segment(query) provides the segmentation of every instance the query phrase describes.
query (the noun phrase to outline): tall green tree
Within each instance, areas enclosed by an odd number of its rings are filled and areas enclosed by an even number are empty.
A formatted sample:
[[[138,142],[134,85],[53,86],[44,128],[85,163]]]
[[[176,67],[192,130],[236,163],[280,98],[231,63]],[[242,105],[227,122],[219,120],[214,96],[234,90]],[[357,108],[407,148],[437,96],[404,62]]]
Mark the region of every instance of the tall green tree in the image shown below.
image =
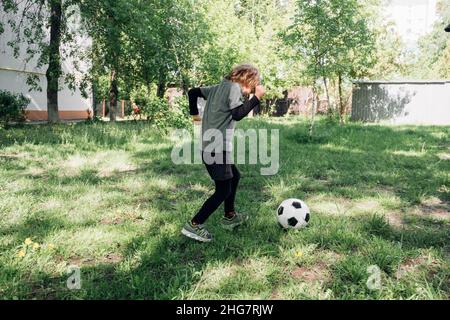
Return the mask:
[[[331,75],[326,62],[329,58],[331,39],[332,37],[329,26],[327,7],[330,1],[311,1],[296,1],[295,14],[292,20],[292,24],[288,26],[286,30],[280,33],[281,37],[286,45],[292,49],[293,57],[303,62],[304,67],[302,71],[308,84],[313,88],[313,101],[311,115],[310,135],[312,138],[314,127],[314,122],[316,111],[316,103],[315,99],[317,91],[317,82],[319,78],[325,74]]]
[[[296,9],[291,25],[280,34],[286,45],[293,49],[296,57],[304,63],[304,73],[313,89],[315,98],[318,88],[318,83],[321,78],[327,88],[327,79],[336,79],[338,88],[339,110],[341,124],[344,120],[345,110],[345,102],[343,96],[343,88],[344,82],[362,76],[367,73],[374,60],[372,55],[374,44],[374,39],[368,27],[359,2],[355,0],[297,0]],[[314,119],[317,101],[313,102],[310,133],[312,136],[314,125]]]
[[[168,84],[175,84],[180,87],[186,92],[194,76],[195,58],[199,53],[199,49],[207,38],[208,28],[203,18],[202,13],[197,11],[194,2],[187,0],[166,1],[162,0],[147,0],[139,3],[140,11],[145,12],[138,24],[134,23],[135,31],[131,36],[131,44],[138,57],[138,68],[143,82],[148,86],[152,83],[157,83],[157,96],[163,97]]]
[[[72,34],[67,22],[76,11],[73,7],[77,5],[77,0],[28,0],[24,1],[16,0],[2,0],[1,4],[3,9],[10,17],[7,22],[12,30],[16,34],[16,38],[7,44],[13,48],[15,58],[17,58],[24,53],[20,52],[21,45],[26,45],[25,60],[28,62],[37,56],[37,68],[47,66],[46,72],[47,88],[47,101],[48,119],[50,123],[55,123],[59,121],[58,106],[58,92],[60,89],[60,84],[63,74],[61,64],[62,58],[62,45],[67,44],[74,39],[74,35]],[[42,90],[38,84],[38,76],[34,75],[28,77],[27,81],[31,89]],[[65,52],[69,55],[74,53],[67,48]],[[4,30],[4,26],[0,26],[0,30]]]
[[[130,27],[132,19],[139,19],[140,15],[135,5],[136,1],[114,0],[82,0],[80,4],[83,24],[92,40],[92,46],[90,50],[90,58],[92,62],[91,76],[95,78],[101,75],[108,74],[109,80],[109,116],[111,121],[116,121],[116,110],[119,94],[119,80],[126,78],[125,70],[129,70],[128,64],[133,60],[131,55],[133,54],[128,48],[127,44],[129,41]]]
[[[108,75],[110,120],[115,121],[115,108],[119,96],[126,97],[134,90],[143,86],[147,88],[146,92],[151,92],[156,86],[156,95],[162,99],[168,85],[175,85],[187,91],[192,80],[195,67],[195,58],[207,32],[207,28],[202,19],[201,13],[197,12],[193,1],[185,0],[168,1],[162,0],[141,0],[121,1],[103,0],[99,1],[83,0],[81,5],[84,24],[93,41],[90,55],[93,65],[91,72],[92,78],[97,83],[104,82],[105,75]]]
[[[282,30],[287,27],[292,10],[292,1],[264,0],[259,1],[251,0],[203,0],[201,6],[209,32],[207,38],[197,50],[196,77],[198,82],[207,84],[219,82],[223,76],[229,72],[234,65],[241,63],[251,63],[259,67],[266,87],[266,95],[263,103],[265,112],[270,112],[278,99],[283,97],[283,92],[295,83],[299,82],[299,74],[295,66],[297,62],[284,56],[280,50],[281,42],[277,35]]]
[[[373,35],[375,40],[375,45],[372,51],[374,62],[373,66],[367,72],[366,77],[370,79],[381,79],[388,80],[402,77],[407,72],[408,64],[406,63],[407,57],[407,51],[401,37],[395,29],[395,23],[385,13],[389,0],[360,0],[362,13],[366,19],[370,31]]]
[[[450,21],[450,0],[440,0],[437,4],[437,14],[438,18],[433,27],[432,31],[428,34],[422,37],[419,41],[419,51],[417,59],[413,66],[411,72],[413,77],[424,79],[450,79],[450,38],[449,34],[443,31]]]
[[[247,19],[252,22],[254,29],[254,46],[251,52],[251,60],[260,68],[266,89],[265,104],[265,111],[271,113],[276,104],[279,99],[284,99],[286,91],[293,86],[301,83],[302,77],[299,71],[299,64],[295,59],[291,59],[292,56],[286,53],[287,48],[283,48],[282,40],[277,36],[279,32],[287,28],[291,17],[293,9],[292,2],[284,1],[265,0],[260,2],[253,7],[249,7],[247,11]],[[249,1],[248,3],[253,4],[258,1]]]
[[[361,3],[356,0],[335,0],[331,2],[331,21],[333,33],[335,37],[331,42],[331,49],[328,67],[330,68],[332,73],[336,74],[338,79],[339,105],[339,112],[341,123],[345,121],[346,105],[342,92],[343,88],[343,81],[362,78],[369,74],[371,68],[374,64],[376,60],[373,54],[375,49],[375,37],[369,28],[366,17],[362,14],[363,10]]]
[[[204,84],[210,84],[219,82],[232,68],[236,64],[244,62],[250,62],[250,55],[254,41],[254,33],[250,23],[246,18],[238,16],[238,1],[222,0],[204,0],[199,2],[200,4],[198,8],[202,12],[208,31],[206,39],[202,42],[198,43],[198,54],[196,58],[196,77],[199,83]]]

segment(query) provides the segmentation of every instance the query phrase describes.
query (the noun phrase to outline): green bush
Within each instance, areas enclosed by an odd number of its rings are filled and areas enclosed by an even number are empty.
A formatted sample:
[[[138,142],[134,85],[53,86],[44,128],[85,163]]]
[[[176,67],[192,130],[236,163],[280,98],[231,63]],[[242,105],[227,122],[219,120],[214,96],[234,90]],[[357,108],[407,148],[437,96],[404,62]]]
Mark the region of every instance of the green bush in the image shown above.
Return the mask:
[[[174,102],[170,105],[166,98],[159,98],[153,93],[145,89],[141,89],[133,92],[131,96],[132,99],[139,108],[140,115],[147,120],[153,125],[160,129],[175,128],[185,128],[189,126],[190,122],[188,103],[187,99],[184,97],[175,98]]]
[[[25,120],[25,110],[26,106],[30,103],[30,100],[21,94],[15,94],[4,90],[0,90],[0,124],[6,128],[11,121],[22,122]]]
[[[170,106],[170,115],[169,119],[171,127],[178,128],[188,128],[191,124],[191,117],[189,113],[189,103],[187,98],[183,96],[184,97],[179,97],[175,98],[172,106]]]

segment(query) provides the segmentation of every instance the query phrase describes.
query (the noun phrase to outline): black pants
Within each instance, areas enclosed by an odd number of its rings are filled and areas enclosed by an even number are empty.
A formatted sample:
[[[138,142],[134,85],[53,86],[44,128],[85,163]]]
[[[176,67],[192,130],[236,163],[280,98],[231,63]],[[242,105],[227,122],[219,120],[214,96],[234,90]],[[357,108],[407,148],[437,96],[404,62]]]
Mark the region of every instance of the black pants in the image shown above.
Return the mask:
[[[218,207],[224,202],[225,213],[229,213],[235,211],[235,207],[234,207],[236,192],[239,183],[240,177],[240,173],[235,165],[230,165],[233,177],[231,179],[223,180],[214,180],[215,184],[215,191],[213,195],[205,202],[197,214],[192,221],[198,224],[203,224]]]

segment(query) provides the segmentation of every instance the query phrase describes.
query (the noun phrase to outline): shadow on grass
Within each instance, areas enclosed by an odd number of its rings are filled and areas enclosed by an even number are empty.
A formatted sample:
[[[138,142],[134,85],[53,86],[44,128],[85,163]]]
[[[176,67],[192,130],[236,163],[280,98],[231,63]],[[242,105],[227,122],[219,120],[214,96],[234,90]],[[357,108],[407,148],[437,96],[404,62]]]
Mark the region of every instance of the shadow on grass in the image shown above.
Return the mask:
[[[261,294],[268,299],[278,285],[282,286],[287,277],[275,274],[272,280],[270,273],[264,280],[270,284],[269,288],[262,289],[257,286],[252,274],[244,269],[239,277],[220,272],[214,282],[206,281],[208,266],[212,271],[214,266],[235,266],[241,266],[253,258],[260,257],[279,259],[280,241],[287,233],[276,226],[268,228],[259,224],[242,227],[236,234],[216,232],[218,236],[212,244],[196,243],[178,234],[162,233],[150,227],[145,234],[135,238],[121,248],[123,259],[120,264],[100,264],[81,266],[82,290],[72,291],[66,288],[67,275],[57,276],[40,273],[31,275],[24,289],[17,293],[21,298],[56,299],[194,299],[200,295],[225,296],[229,298],[238,297],[239,292],[257,296]],[[394,276],[399,264],[404,258],[404,250],[432,247],[439,248],[449,243],[449,234],[442,230],[437,233],[435,228],[428,227],[428,223],[418,220],[413,227],[398,230],[391,227],[380,217],[366,215],[360,218],[358,224],[362,229],[361,238],[357,241],[341,232],[341,237],[328,239],[326,233],[310,235],[298,234],[298,243],[317,243],[319,248],[347,254],[332,267],[334,280],[325,283],[326,287],[338,291],[341,298],[377,298],[379,293],[368,290],[365,285],[367,278],[366,268],[373,264],[377,265],[390,276]],[[446,283],[437,283],[437,289],[446,290]],[[329,218],[339,224],[342,218]],[[153,237],[157,237],[157,242],[148,241]],[[141,253],[137,262],[135,258],[137,253]],[[346,242],[356,245],[345,247]],[[255,287],[251,289],[252,281]]]
[[[354,199],[372,196],[375,189],[389,188],[389,192],[400,198],[406,206],[418,203],[423,196],[435,196],[445,203],[449,201],[449,194],[443,186],[448,185],[448,177],[442,173],[449,168],[447,163],[437,160],[436,153],[449,147],[448,129],[430,127],[398,129],[392,127],[349,125],[344,127],[319,122],[317,130],[318,137],[311,143],[307,138],[307,128],[305,124],[269,125],[280,130],[280,173],[275,177],[261,177],[257,166],[240,166],[243,177],[240,189],[245,198],[238,199],[238,204],[248,210],[250,214],[258,215],[263,205],[274,198],[266,188],[283,180],[289,187],[302,180],[308,183],[281,192],[280,197],[296,195],[300,197],[323,193],[333,196]],[[195,297],[204,269],[215,264],[237,264],[253,257],[269,256],[276,260],[285,231],[259,223],[244,227],[236,234],[221,233],[212,220],[212,231],[218,236],[213,244],[198,244],[182,237],[178,230],[166,231],[161,217],[161,227],[154,226],[119,249],[124,259],[120,263],[83,266],[83,286],[81,291],[75,292],[64,289],[66,276],[35,275],[29,287],[19,293],[27,298],[156,299],[188,298]],[[448,225],[435,224],[422,217],[400,230],[393,228],[383,220],[368,215],[353,223],[361,229],[346,233],[342,229],[348,218],[329,219],[326,224],[312,234],[299,234],[299,241],[318,244],[319,248],[350,254],[362,249],[372,239],[384,240],[393,244],[399,243],[406,249],[436,248],[442,250],[450,241]],[[170,159],[170,147],[158,149],[157,153],[151,150],[151,145],[160,141],[154,138],[142,140],[149,146],[148,150],[132,152],[138,168],[130,172],[114,172],[108,177],[99,177],[96,171],[83,171],[79,176],[48,179],[49,186],[69,185],[82,182],[89,186],[114,185],[124,177],[132,175],[173,179],[177,187],[169,190],[155,188],[159,196],[149,195],[148,203],[161,214],[172,209],[171,202],[188,201],[192,183],[202,182],[212,193],[212,183],[202,165],[192,166],[174,166]],[[107,124],[91,126],[80,123],[72,129],[56,127],[41,135],[33,127],[30,137],[26,137],[24,129],[15,142],[0,140],[0,146],[24,143],[56,145],[71,141],[77,145],[87,142],[94,146],[119,147],[131,142],[133,135],[148,134],[148,129],[139,124],[117,124],[111,133]],[[41,220],[33,216],[21,225],[2,230],[0,234],[14,234],[18,237],[43,237],[52,230],[67,228],[64,222],[51,218]],[[392,248],[386,251],[375,249],[369,252],[385,271],[390,274],[401,257],[384,258],[397,250]],[[343,266],[344,272],[335,271],[341,282],[338,287],[346,283],[363,281],[361,268],[354,269],[354,274],[348,277],[350,265],[369,260],[358,257]],[[218,294],[231,296],[244,285],[237,280],[216,288]],[[175,214],[166,219],[180,228],[185,221]],[[398,150],[407,151],[413,150],[419,155],[409,156],[393,153]],[[48,291],[32,289],[47,284]],[[77,133],[88,138],[76,138]],[[207,195],[196,192],[195,197]],[[324,183],[314,183],[318,178]],[[246,127],[252,127],[251,121]]]
[[[56,146],[66,144],[73,144],[80,148],[85,149],[93,146],[107,148],[119,148],[124,146],[131,141],[133,137],[140,136],[151,131],[153,136],[148,138],[151,142],[165,136],[164,132],[155,128],[150,128],[147,122],[117,122],[112,124],[105,122],[92,123],[86,122],[79,123],[53,125],[36,125],[24,126],[8,130],[0,130],[0,147],[5,147],[24,144]]]

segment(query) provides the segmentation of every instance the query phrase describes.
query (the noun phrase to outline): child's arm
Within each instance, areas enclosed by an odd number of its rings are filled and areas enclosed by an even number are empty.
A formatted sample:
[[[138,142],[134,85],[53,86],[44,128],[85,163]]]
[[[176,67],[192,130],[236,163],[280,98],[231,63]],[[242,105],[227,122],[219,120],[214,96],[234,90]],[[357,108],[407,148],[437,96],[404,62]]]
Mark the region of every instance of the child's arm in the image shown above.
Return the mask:
[[[246,117],[254,108],[260,104],[260,100],[261,100],[265,93],[265,88],[260,85],[258,85],[255,89],[255,94],[251,99],[246,101],[242,105],[232,109],[232,119],[236,121],[239,121]]]
[[[194,88],[188,91],[189,103],[190,115],[194,116],[198,116],[199,115],[198,104],[197,106],[198,101],[198,97],[199,98],[207,99],[206,98],[203,94],[200,88]]]
[[[260,100],[255,96],[254,96],[249,100],[245,101],[242,105],[233,109],[232,110],[232,119],[236,121],[239,121],[246,117],[254,108],[260,104]]]

